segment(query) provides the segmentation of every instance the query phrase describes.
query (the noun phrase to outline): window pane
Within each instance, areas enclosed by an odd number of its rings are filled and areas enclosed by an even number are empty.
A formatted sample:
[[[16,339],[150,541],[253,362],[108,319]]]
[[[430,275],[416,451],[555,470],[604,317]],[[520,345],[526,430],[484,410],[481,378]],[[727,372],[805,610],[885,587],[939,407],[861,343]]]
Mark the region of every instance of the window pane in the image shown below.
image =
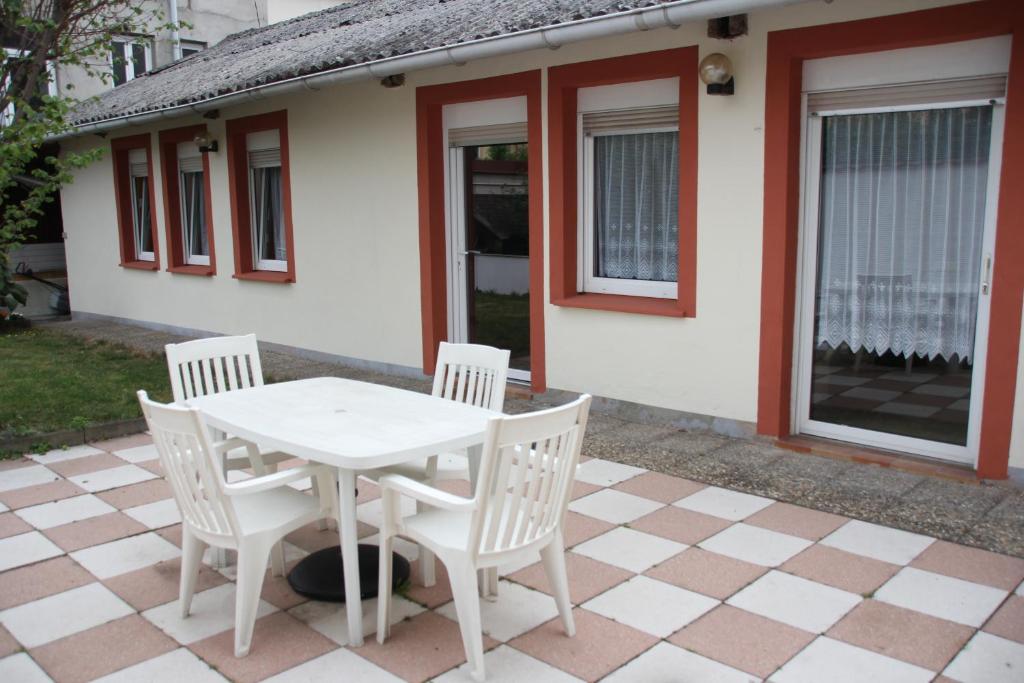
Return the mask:
[[[187,256],[209,256],[207,233],[205,219],[205,197],[203,189],[203,171],[181,173],[182,226],[184,233],[185,252]]]
[[[255,255],[257,260],[287,260],[287,254],[284,233],[283,209],[281,190],[281,167],[263,167],[252,169],[253,219]]]
[[[124,55],[125,43],[114,42],[111,51],[111,57],[113,73],[113,82],[115,86],[121,85],[127,81],[126,61]]]
[[[678,133],[673,131],[600,136],[594,137],[594,276],[619,279],[676,282],[678,257]]]
[[[147,71],[145,48],[143,45],[136,43],[131,43],[131,57],[133,65],[134,75],[133,77],[139,77]]]
[[[153,253],[151,222],[151,215],[149,203],[148,177],[133,176],[132,179],[135,239],[137,255],[146,252]]]

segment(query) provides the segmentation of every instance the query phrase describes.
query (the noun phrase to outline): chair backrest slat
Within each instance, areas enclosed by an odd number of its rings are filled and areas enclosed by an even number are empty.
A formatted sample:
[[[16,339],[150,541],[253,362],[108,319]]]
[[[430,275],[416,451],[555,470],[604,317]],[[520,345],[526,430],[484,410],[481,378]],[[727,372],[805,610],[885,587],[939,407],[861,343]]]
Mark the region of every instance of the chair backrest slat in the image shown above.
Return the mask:
[[[479,477],[474,495],[476,507],[470,529],[469,546],[476,555],[509,552],[547,538],[562,525],[568,504],[591,400],[588,394],[564,406],[529,414],[491,419],[488,426]]]
[[[138,395],[141,407],[158,453],[165,476],[170,484],[184,522],[199,531],[218,536],[239,536],[239,527],[233,506],[224,489],[225,481],[219,458],[214,452],[209,433],[198,409],[159,404],[148,399],[145,392],[139,391]]]
[[[443,341],[439,346],[432,395],[500,412],[503,410],[510,351],[487,346],[471,344],[452,344]]]
[[[263,380],[256,335],[251,335],[218,337],[195,340],[178,344],[168,344],[165,348],[171,381],[172,394],[175,402],[183,402],[196,397],[262,385]]]

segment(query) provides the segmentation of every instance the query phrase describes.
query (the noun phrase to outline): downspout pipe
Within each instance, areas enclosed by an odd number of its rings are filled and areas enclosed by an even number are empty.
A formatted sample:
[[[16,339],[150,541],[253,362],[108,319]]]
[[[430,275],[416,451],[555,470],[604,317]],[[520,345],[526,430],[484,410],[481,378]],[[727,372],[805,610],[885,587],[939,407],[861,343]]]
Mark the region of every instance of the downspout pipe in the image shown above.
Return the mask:
[[[679,0],[660,5],[635,9],[611,16],[594,17],[562,25],[533,29],[509,35],[470,41],[456,45],[434,48],[413,54],[377,60],[371,63],[341,67],[318,73],[256,86],[197,102],[174,105],[147,112],[123,115],[95,123],[86,123],[53,138],[57,140],[84,134],[101,132],[128,125],[138,125],[239,104],[253,100],[283,95],[302,90],[316,90],[339,83],[381,78],[406,72],[450,65],[460,65],[472,61],[544,48],[555,49],[565,44],[665,27],[675,28],[685,23],[807,1],[803,0]]]
[[[178,26],[178,13],[177,0],[168,0],[169,14],[169,20],[173,27],[171,31],[172,51],[172,61],[176,61],[182,58],[181,44]]]

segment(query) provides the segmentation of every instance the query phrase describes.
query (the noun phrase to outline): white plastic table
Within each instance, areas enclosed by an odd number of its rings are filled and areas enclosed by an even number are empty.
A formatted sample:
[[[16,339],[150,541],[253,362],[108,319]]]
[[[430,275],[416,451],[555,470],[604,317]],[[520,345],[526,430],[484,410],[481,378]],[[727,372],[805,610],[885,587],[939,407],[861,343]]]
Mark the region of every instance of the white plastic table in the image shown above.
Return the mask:
[[[343,563],[349,643],[356,647],[363,644],[362,611],[359,595],[361,591],[358,566],[355,489],[357,473],[448,451],[471,448],[478,453],[483,440],[487,421],[499,413],[406,390],[339,378],[327,377],[279,383],[191,399],[187,404],[200,408],[210,425],[229,434],[255,442],[266,450],[279,450],[302,458],[339,468],[340,517],[338,523]],[[478,467],[477,458],[470,457],[472,471]]]

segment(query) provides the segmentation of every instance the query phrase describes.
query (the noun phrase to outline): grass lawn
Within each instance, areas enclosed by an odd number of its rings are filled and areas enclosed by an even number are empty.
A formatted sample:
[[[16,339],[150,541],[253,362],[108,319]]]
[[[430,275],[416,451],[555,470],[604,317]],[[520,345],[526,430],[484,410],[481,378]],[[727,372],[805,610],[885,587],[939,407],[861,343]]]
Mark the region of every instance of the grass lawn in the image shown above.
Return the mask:
[[[65,429],[79,429],[92,424],[141,417],[135,391],[145,388],[156,401],[170,401],[170,391],[166,362],[162,356],[141,354],[119,345],[101,342],[89,342],[52,331],[34,329],[0,335],[0,437],[23,436]]]
[[[529,295],[501,294],[477,290],[474,294],[475,306],[475,331],[473,342],[511,350],[513,358],[529,355]]]

